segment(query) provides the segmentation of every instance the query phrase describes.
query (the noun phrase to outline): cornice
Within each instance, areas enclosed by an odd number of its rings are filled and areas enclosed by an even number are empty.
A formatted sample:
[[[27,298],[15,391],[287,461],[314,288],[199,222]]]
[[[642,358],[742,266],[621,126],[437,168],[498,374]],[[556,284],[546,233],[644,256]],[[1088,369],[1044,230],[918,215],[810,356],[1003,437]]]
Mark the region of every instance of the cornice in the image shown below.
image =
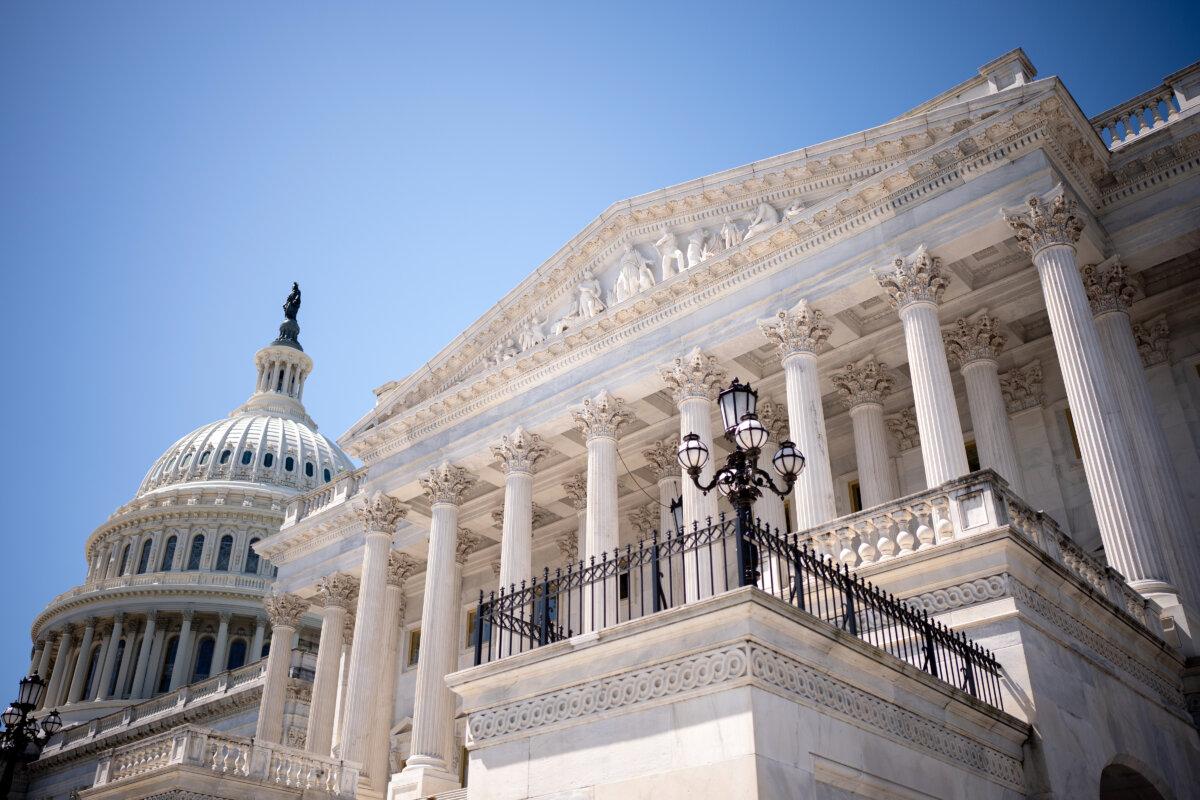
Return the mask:
[[[843,211],[850,192],[833,196],[769,232],[659,284],[629,303],[597,316],[586,325],[572,331],[417,406],[398,418],[365,434],[349,434],[344,446],[367,462],[378,460],[503,400],[508,399],[607,350],[683,315],[742,284],[793,264],[799,258],[811,256],[958,185],[959,180],[989,169],[1026,151],[1049,146],[1055,134],[1052,123],[1061,122],[1062,100],[1051,93],[1034,107],[1015,106],[942,142],[944,153],[966,139],[987,144],[957,158],[947,157],[939,168],[928,151],[914,155],[914,162],[874,175],[874,185],[882,193],[852,213]],[[889,193],[882,185],[903,171],[912,183]],[[875,195],[871,186],[856,186],[853,198]]]

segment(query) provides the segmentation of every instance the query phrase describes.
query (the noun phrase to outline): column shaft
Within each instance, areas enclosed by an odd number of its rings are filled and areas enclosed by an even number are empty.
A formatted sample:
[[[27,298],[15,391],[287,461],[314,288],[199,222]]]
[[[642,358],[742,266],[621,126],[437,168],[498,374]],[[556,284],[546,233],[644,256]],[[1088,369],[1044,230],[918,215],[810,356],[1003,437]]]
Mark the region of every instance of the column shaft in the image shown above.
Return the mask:
[[[272,629],[270,652],[268,656],[265,676],[255,737],[259,741],[269,743],[283,743],[283,719],[291,656],[291,644],[296,628],[285,625],[274,625]]]
[[[156,634],[156,612],[151,611],[147,616],[145,627],[135,669],[131,693],[131,699],[143,699],[148,696],[145,686],[148,667],[150,662],[150,654]]]
[[[126,694],[126,688],[129,683],[129,673],[133,663],[133,652],[137,639],[137,625],[134,624],[125,639],[125,645],[118,668],[116,682],[114,690],[110,696],[115,699],[122,699]]]
[[[192,613],[184,612],[180,633],[178,636],[168,691],[174,692],[190,680],[190,660],[192,633]]]
[[[935,304],[931,302],[911,302],[899,310],[904,331],[927,486],[931,488],[969,472],[963,436]]]
[[[76,660],[75,669],[67,697],[67,703],[74,703],[81,699],[84,689],[89,665],[95,630],[95,621],[90,619],[85,628]]]
[[[331,754],[334,715],[337,698],[340,660],[346,613],[346,609],[338,605],[328,604],[322,609],[322,623],[316,663],[316,669],[309,710],[306,739],[306,749],[325,758]]]
[[[225,671],[227,663],[228,635],[230,619],[229,614],[220,614],[218,631],[214,646],[210,675],[215,675]]]
[[[349,673],[341,754],[344,759],[362,764],[365,758],[376,699],[376,684],[383,653],[378,646],[384,635],[383,607],[392,532],[368,529],[366,533]]]
[[[380,692],[372,727],[372,736],[367,761],[367,773],[373,787],[382,792],[386,790],[390,773],[389,755],[390,751],[390,736],[394,710],[397,663],[397,655],[400,645],[400,611],[402,603],[402,587],[389,583],[386,589],[384,605],[384,637],[381,642],[384,656],[378,683]]]
[[[247,658],[247,663],[252,663],[261,659],[265,635],[265,622],[261,617],[256,619],[256,625],[251,644],[250,651]]]
[[[39,655],[36,668],[36,675],[44,680],[47,679],[49,671],[54,644],[53,638],[47,636],[43,643],[43,647]]]
[[[68,662],[73,638],[72,631],[68,628],[61,634],[58,648],[58,652],[53,664],[50,682],[47,692],[47,697],[44,707],[50,707],[61,705],[62,701],[63,686],[69,666]]]
[[[716,458],[711,420],[712,402],[703,397],[689,396],[682,398],[678,406],[680,413],[680,434],[681,438],[689,433],[696,433],[712,455],[701,472],[701,481],[706,484],[712,479]],[[689,477],[684,474],[681,476],[684,517],[685,524],[690,531],[694,523],[704,528],[718,517],[717,495],[715,491],[706,494],[700,491]]]
[[[504,497],[499,585],[507,590],[511,586],[529,580],[532,573],[532,493],[533,475],[529,472],[510,469],[506,475]]]
[[[113,627],[108,637],[104,655],[103,663],[98,682],[93,695],[96,700],[106,699],[112,696],[109,692],[109,687],[112,683],[117,662],[116,657],[119,642],[122,636],[123,624],[123,615],[119,614],[114,617]]]
[[[784,358],[789,436],[806,459],[806,467],[797,480],[793,495],[797,530],[803,531],[823,524],[836,516],[832,476],[828,453],[825,421],[815,354],[806,351],[794,353]]]
[[[1101,349],[1100,340],[1077,269],[1075,250],[1071,245],[1052,245],[1037,252],[1034,258],[1043,289],[1048,316],[1084,464],[1086,475],[1108,562],[1131,582],[1160,584],[1166,575],[1162,560],[1155,547],[1148,506],[1133,463],[1132,448],[1112,393],[1112,378]]]
[[[997,363],[990,359],[982,359],[965,363],[960,369],[964,378],[973,429],[982,467],[992,469],[1005,479],[1017,494],[1023,496],[1023,485],[1021,472],[1015,449],[1015,442],[1000,384]]]
[[[898,496],[896,480],[888,455],[886,432],[883,415],[883,406],[878,403],[863,403],[850,408],[861,496],[864,508],[870,508],[890,501]]]

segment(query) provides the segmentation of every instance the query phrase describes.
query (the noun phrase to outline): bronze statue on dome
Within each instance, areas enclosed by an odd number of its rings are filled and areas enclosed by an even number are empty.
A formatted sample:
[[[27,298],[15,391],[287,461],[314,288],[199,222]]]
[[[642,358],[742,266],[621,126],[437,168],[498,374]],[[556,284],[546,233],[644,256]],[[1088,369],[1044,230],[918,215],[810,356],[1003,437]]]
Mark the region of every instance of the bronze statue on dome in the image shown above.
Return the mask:
[[[299,328],[297,317],[301,304],[301,293],[297,282],[293,282],[292,288],[283,305],[285,319],[279,328],[279,336],[271,345],[280,345],[293,347],[299,350],[304,350],[298,342]]]

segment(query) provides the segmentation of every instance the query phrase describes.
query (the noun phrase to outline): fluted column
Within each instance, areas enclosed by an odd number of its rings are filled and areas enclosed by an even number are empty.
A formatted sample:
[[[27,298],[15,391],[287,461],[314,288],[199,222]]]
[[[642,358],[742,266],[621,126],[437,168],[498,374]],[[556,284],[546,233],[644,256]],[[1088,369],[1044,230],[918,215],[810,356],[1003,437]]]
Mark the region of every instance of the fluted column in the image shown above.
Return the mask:
[[[104,649],[103,663],[100,670],[98,683],[93,694],[95,700],[107,699],[112,696],[109,692],[109,687],[112,683],[117,662],[116,654],[123,630],[124,612],[117,612],[114,616],[112,628],[107,638],[107,643]]]
[[[659,371],[660,377],[671,391],[680,413],[680,438],[690,433],[696,433],[712,455],[701,473],[701,480],[706,483],[712,479],[716,459],[711,422],[713,404],[727,378],[727,374],[714,357],[695,347],[686,356],[674,359],[671,365]],[[681,468],[681,474],[684,521],[689,528],[696,522],[703,528],[718,516],[717,493],[713,492],[705,494],[697,488],[692,480],[683,474]]]
[[[619,429],[628,419],[623,400],[604,390],[594,398],[584,400],[581,408],[572,410],[573,420],[586,437],[587,457],[587,492],[583,560],[588,564],[601,561],[605,553],[610,556],[619,543],[617,467],[617,436]],[[614,585],[607,590],[602,586],[594,584],[585,592],[582,603],[582,631],[593,630],[615,621],[616,594]]]
[[[417,670],[410,757],[399,780],[405,785],[415,786],[419,798],[458,786],[458,778],[449,771],[450,758],[447,749],[450,744],[455,698],[444,682],[445,676],[455,670],[458,645],[457,623],[461,606],[458,583],[455,579],[459,507],[463,496],[476,479],[460,467],[444,462],[420,479],[430,501],[432,516],[421,620],[422,644]]]
[[[255,630],[252,639],[248,662],[254,662],[260,660],[262,656],[262,651],[265,635],[265,620],[261,617],[257,617],[256,620]]]
[[[168,691],[174,692],[189,681],[193,632],[192,627],[194,616],[194,609],[185,609],[182,614],[182,622],[177,641],[175,654]],[[291,646],[289,641],[287,648],[290,652]]]
[[[769,398],[760,397],[757,406],[757,416],[770,435],[767,452],[785,440],[790,440],[789,420],[783,407]],[[760,522],[771,530],[786,533],[788,529],[784,499],[768,489],[764,489],[759,499],[754,502],[753,514]]]
[[[55,644],[55,635],[53,632],[46,635],[43,641],[43,646],[38,657],[35,674],[44,680],[48,678],[52,655]]]
[[[947,283],[941,272],[940,259],[931,256],[923,246],[906,259],[898,256],[894,259],[891,272],[875,276],[887,293],[891,305],[898,311],[904,332],[927,486],[931,488],[969,472],[963,436],[938,318],[938,306]]]
[[[1196,547],[1195,527],[1184,503],[1184,491],[1153,400],[1129,312],[1137,287],[1122,265],[1113,258],[1101,265],[1085,267],[1082,276],[1104,353],[1113,371],[1114,394],[1132,441],[1134,459],[1145,490],[1154,524],[1153,530],[1165,555],[1167,576],[1173,586],[1184,593],[1187,604],[1194,607],[1200,604],[1200,549]]]
[[[269,743],[282,743],[285,704],[293,639],[302,616],[309,608],[309,601],[294,594],[273,594],[263,601],[272,626],[271,647],[268,657],[255,736],[258,741]]]
[[[405,612],[404,583],[419,565],[419,561],[406,554],[391,550],[389,554],[387,583],[384,606],[385,632],[381,645],[384,655],[379,681],[380,696],[372,726],[372,736],[366,766],[371,785],[381,792],[385,793],[390,775],[389,756],[391,731],[395,701],[398,653],[400,649],[400,632]]]
[[[77,657],[74,671],[67,696],[67,703],[74,703],[79,701],[82,697],[85,684],[97,621],[95,618],[89,618],[86,622]]]
[[[355,626],[354,621],[354,612],[347,614],[343,629],[341,654],[339,668],[339,679],[337,701],[335,708],[331,748],[331,752],[341,754],[341,740],[345,717],[345,710],[346,694],[351,651]]]
[[[53,662],[50,681],[43,706],[48,708],[61,705],[64,692],[64,684],[66,680],[66,675],[70,668],[68,660],[74,636],[73,628],[69,625],[64,627],[59,639],[58,650]]]
[[[676,499],[681,497],[681,471],[677,455],[678,441],[673,437],[653,443],[651,447],[642,452],[654,473],[658,490],[658,530],[663,537],[672,536],[675,532],[675,522],[670,506]]]
[[[143,699],[150,695],[145,686],[147,673],[150,661],[150,655],[155,637],[157,612],[152,610],[147,614],[144,632],[137,659],[131,693],[131,699]]]
[[[1003,213],[1023,249],[1031,255],[1042,285],[1047,313],[1085,468],[1085,472],[1108,562],[1143,593],[1168,590],[1166,571],[1152,531],[1152,518],[1134,460],[1132,445],[1114,397],[1112,374],[1107,364],[1078,269],[1075,246],[1084,228],[1074,201],[1063,196],[1061,186],[1045,198],[1031,197],[1025,208]]]
[[[337,696],[343,631],[347,610],[357,599],[358,581],[353,576],[339,573],[319,580],[318,595],[323,603],[321,614],[322,622],[306,734],[306,750],[324,757],[331,754],[333,722]]]
[[[500,463],[505,476],[504,498],[502,526],[500,587],[508,587],[530,578],[532,568],[533,506],[533,477],[537,463],[548,451],[539,436],[519,427],[511,434],[502,437],[501,441],[491,447],[492,454]]]
[[[1024,496],[1021,472],[1007,410],[1000,383],[997,358],[1007,339],[999,330],[999,320],[984,313],[972,318],[960,318],[942,334],[948,358],[959,366],[965,382],[968,402],[981,467],[992,469],[1005,479],[1018,495]]]
[[[896,480],[888,455],[886,431],[883,415],[883,401],[892,391],[894,383],[886,364],[869,359],[860,365],[848,364],[842,371],[831,376],[851,417],[860,490],[864,509],[894,500],[898,495]]]
[[[827,341],[831,328],[824,322],[822,313],[801,300],[794,308],[778,312],[774,319],[759,322],[760,330],[769,341],[777,345],[785,373],[788,437],[806,458],[806,466],[798,478],[793,492],[797,530],[802,531],[823,524],[837,516],[820,384],[816,363],[816,353]]]
[[[133,663],[133,652],[136,644],[138,627],[135,622],[125,639],[125,646],[122,651],[120,662],[118,667],[115,687],[110,697],[117,699],[124,698],[129,680],[129,673]]]
[[[356,623],[350,661],[341,744],[341,758],[364,765],[370,738],[379,669],[383,659],[379,644],[385,634],[386,621],[383,615],[389,555],[397,524],[407,515],[407,508],[395,498],[376,491],[359,510],[364,530],[364,547],[356,615]]]
[[[98,695],[102,684],[102,673],[112,641],[111,634],[111,623],[102,623],[98,630],[100,641],[96,662],[91,674],[85,683],[84,694],[80,702],[92,702],[99,699]]]
[[[227,663],[228,635],[231,616],[230,612],[220,612],[218,620],[218,632],[215,640],[210,675],[214,675],[225,671]]]

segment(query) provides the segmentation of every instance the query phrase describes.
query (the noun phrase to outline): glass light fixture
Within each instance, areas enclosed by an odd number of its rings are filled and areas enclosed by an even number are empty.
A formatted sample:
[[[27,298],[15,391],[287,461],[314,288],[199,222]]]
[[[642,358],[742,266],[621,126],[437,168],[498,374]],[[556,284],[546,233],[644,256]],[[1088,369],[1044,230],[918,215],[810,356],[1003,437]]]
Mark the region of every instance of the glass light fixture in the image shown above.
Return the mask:
[[[45,686],[45,681],[40,677],[36,675],[30,675],[21,679],[19,683],[19,690],[17,703],[21,704],[31,710],[36,707],[40,699]]]
[[[721,412],[725,432],[729,434],[747,414],[756,414],[757,392],[747,384],[743,384],[735,377],[728,388],[722,391],[717,399]]]
[[[709,458],[709,449],[700,439],[699,434],[689,433],[683,437],[677,451],[677,456],[680,463],[686,470],[702,470]]]
[[[684,524],[683,507],[683,502],[682,497],[677,497],[670,503],[670,510],[674,525],[676,531],[683,528]]]
[[[22,712],[10,704],[0,716],[0,721],[2,721],[7,728],[13,728],[22,720]]]
[[[53,711],[41,720],[41,727],[47,737],[52,736],[62,728],[63,722],[60,715],[57,711]]]
[[[805,467],[806,460],[791,440],[784,440],[777,451],[772,460],[774,468],[778,474],[786,479],[793,479],[799,475]]]
[[[747,413],[736,427],[734,431],[734,436],[738,445],[745,450],[760,450],[769,438],[769,432],[753,413]]]

